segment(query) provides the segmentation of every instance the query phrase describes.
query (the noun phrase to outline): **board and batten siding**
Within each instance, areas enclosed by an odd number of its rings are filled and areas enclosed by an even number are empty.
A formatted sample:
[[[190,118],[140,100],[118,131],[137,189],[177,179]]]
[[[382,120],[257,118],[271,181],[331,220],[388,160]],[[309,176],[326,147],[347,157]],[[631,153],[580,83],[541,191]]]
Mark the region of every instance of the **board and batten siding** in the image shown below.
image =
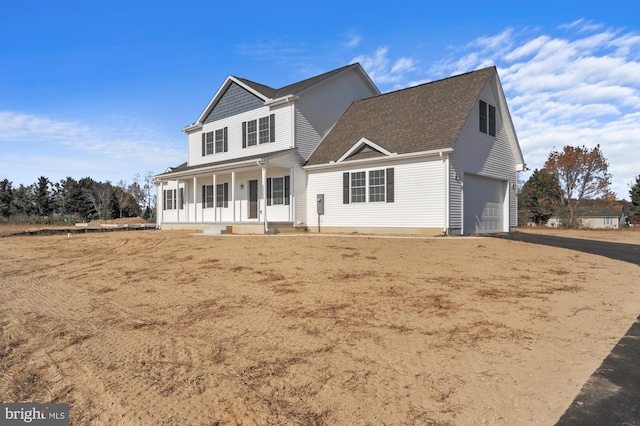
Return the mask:
[[[512,187],[517,181],[516,163],[509,137],[516,137],[510,134],[508,127],[505,123],[506,105],[497,85],[495,74],[481,92],[480,99],[496,107],[496,137],[490,136],[479,131],[479,106],[477,101],[459,137],[454,146],[454,151],[450,157],[450,230],[460,230],[463,226],[463,196],[464,174],[470,174],[488,177],[508,182],[509,228],[517,227],[517,205],[516,192]],[[455,179],[457,173],[458,179]]]
[[[325,200],[324,214],[320,218],[320,225],[330,227],[426,228],[443,228],[445,221],[445,174],[443,161],[439,158],[417,161],[394,161],[365,165],[339,167],[321,170],[315,169],[308,170],[307,183],[307,200],[316,200],[317,194],[324,194]],[[394,168],[394,202],[372,202],[343,204],[343,173],[387,169]],[[307,208],[307,216],[311,229],[317,225],[318,216],[315,203],[308,201]]]
[[[301,156],[306,160],[324,137],[354,101],[377,95],[355,70],[352,70],[333,77],[301,93],[295,103],[296,110],[295,114],[296,124],[296,145]]]
[[[188,165],[193,166],[234,159],[240,159],[244,157],[284,150],[293,147],[292,134],[292,105],[284,105],[270,108],[265,106],[204,124],[202,129],[188,134]],[[275,113],[275,141],[256,145],[243,148],[243,136],[242,123],[246,121],[255,120],[271,115]],[[228,128],[228,152],[202,155],[202,134],[220,129]]]

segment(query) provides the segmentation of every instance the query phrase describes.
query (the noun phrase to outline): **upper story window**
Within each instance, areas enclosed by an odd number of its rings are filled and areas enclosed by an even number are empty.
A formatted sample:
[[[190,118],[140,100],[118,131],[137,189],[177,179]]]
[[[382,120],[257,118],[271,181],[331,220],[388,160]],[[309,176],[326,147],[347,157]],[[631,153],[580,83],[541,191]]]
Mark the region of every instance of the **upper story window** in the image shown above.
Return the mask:
[[[228,150],[228,134],[227,127],[215,131],[207,132],[202,134],[202,156],[209,155],[216,153],[227,152]]]
[[[343,204],[373,202],[385,202],[390,203],[394,202],[394,168],[383,169],[357,172],[345,172],[343,175]]]
[[[495,106],[489,104],[481,100],[479,102],[479,128],[480,132],[487,134],[491,136],[496,136],[496,110]]]
[[[258,118],[260,119],[246,121],[242,123],[243,147],[252,146],[265,143],[275,142],[275,114],[270,114],[269,116]]]
[[[228,152],[227,134],[227,127],[215,131],[215,153]]]
[[[257,120],[251,120],[247,122],[246,123],[246,142],[247,146],[252,146],[257,144]]]

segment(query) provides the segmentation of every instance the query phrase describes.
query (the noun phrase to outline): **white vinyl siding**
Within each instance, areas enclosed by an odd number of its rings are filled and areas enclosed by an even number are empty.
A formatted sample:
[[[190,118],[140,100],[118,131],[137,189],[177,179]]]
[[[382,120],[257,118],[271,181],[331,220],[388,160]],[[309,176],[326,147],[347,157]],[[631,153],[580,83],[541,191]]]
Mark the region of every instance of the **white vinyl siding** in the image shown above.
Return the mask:
[[[195,166],[215,162],[242,158],[251,155],[258,155],[293,148],[292,133],[292,105],[284,105],[275,108],[263,107],[219,120],[205,124],[202,129],[188,134],[188,166]],[[204,156],[202,154],[202,134],[215,131],[227,127],[226,151]],[[263,117],[268,117],[274,113],[274,138],[275,142],[258,144],[258,120]],[[249,122],[254,120],[256,124],[256,144],[250,147],[243,148],[243,122]],[[212,148],[215,152],[215,132],[212,139]]]
[[[367,85],[356,72],[349,72],[340,75],[334,76],[329,80],[300,94],[299,98],[295,103],[296,107],[295,116],[296,145],[301,156],[306,160],[324,137],[353,102],[376,94],[371,86]]]
[[[308,179],[307,198],[314,201],[317,194],[325,194],[325,214],[320,217],[321,225],[336,227],[406,227],[443,228],[445,215],[445,191],[444,168],[442,160],[438,157],[409,161],[398,161],[372,167],[353,169],[337,168],[308,170]],[[344,204],[343,191],[343,177],[345,172],[358,173],[394,168],[394,202],[369,202]],[[307,203],[307,217],[311,222],[310,227],[316,226],[317,215],[315,203]]]
[[[492,137],[479,131],[479,102],[477,102],[459,138],[454,146],[454,152],[450,157],[450,179],[449,183],[450,199],[450,218],[449,227],[461,231],[463,227],[464,196],[464,178],[466,174],[475,175],[496,179],[504,181],[508,189],[505,199],[508,207],[505,216],[505,220],[509,228],[515,228],[517,224],[517,200],[514,186],[517,181],[515,159],[509,137],[516,137],[507,133],[508,129],[503,122],[502,113],[507,107],[498,91],[494,76],[488,83],[480,94],[480,98],[488,104],[496,106],[495,120],[496,136]]]

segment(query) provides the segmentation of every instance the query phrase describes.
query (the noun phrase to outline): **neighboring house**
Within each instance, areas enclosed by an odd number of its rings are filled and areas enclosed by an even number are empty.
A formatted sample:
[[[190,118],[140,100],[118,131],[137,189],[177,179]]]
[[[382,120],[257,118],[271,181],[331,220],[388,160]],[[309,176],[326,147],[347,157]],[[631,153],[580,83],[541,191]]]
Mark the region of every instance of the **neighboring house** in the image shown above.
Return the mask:
[[[517,226],[516,176],[525,166],[496,69],[492,67],[381,95],[359,64],[353,64],[280,89],[275,89],[236,77],[229,76],[195,123],[183,129],[188,135],[188,162],[155,177],[158,190],[158,224],[164,229],[192,227],[202,229],[217,224],[232,226],[234,232],[265,232],[274,221],[321,232],[367,232],[439,234],[463,234],[511,231]]]
[[[599,204],[590,200],[583,200],[586,205],[580,207],[576,214],[579,228],[586,229],[619,229],[626,226],[626,215],[624,206],[617,204]],[[563,220],[557,216],[552,216],[546,224],[549,227],[562,227],[564,224]]]

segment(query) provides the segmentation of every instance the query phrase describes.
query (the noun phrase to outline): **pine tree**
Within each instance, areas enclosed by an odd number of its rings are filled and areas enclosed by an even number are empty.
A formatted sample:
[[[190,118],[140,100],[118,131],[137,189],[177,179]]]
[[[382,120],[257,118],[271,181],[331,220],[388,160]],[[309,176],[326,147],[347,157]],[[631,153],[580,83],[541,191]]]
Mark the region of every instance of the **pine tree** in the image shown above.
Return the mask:
[[[519,209],[527,216],[528,222],[532,222],[538,225],[543,225],[555,214],[561,200],[560,187],[558,180],[544,169],[540,170],[536,169],[532,174],[528,181],[524,184],[518,198]]]
[[[634,184],[630,188],[629,192],[631,201],[631,205],[629,215],[630,222],[635,224],[640,223],[640,176],[637,176]]]

